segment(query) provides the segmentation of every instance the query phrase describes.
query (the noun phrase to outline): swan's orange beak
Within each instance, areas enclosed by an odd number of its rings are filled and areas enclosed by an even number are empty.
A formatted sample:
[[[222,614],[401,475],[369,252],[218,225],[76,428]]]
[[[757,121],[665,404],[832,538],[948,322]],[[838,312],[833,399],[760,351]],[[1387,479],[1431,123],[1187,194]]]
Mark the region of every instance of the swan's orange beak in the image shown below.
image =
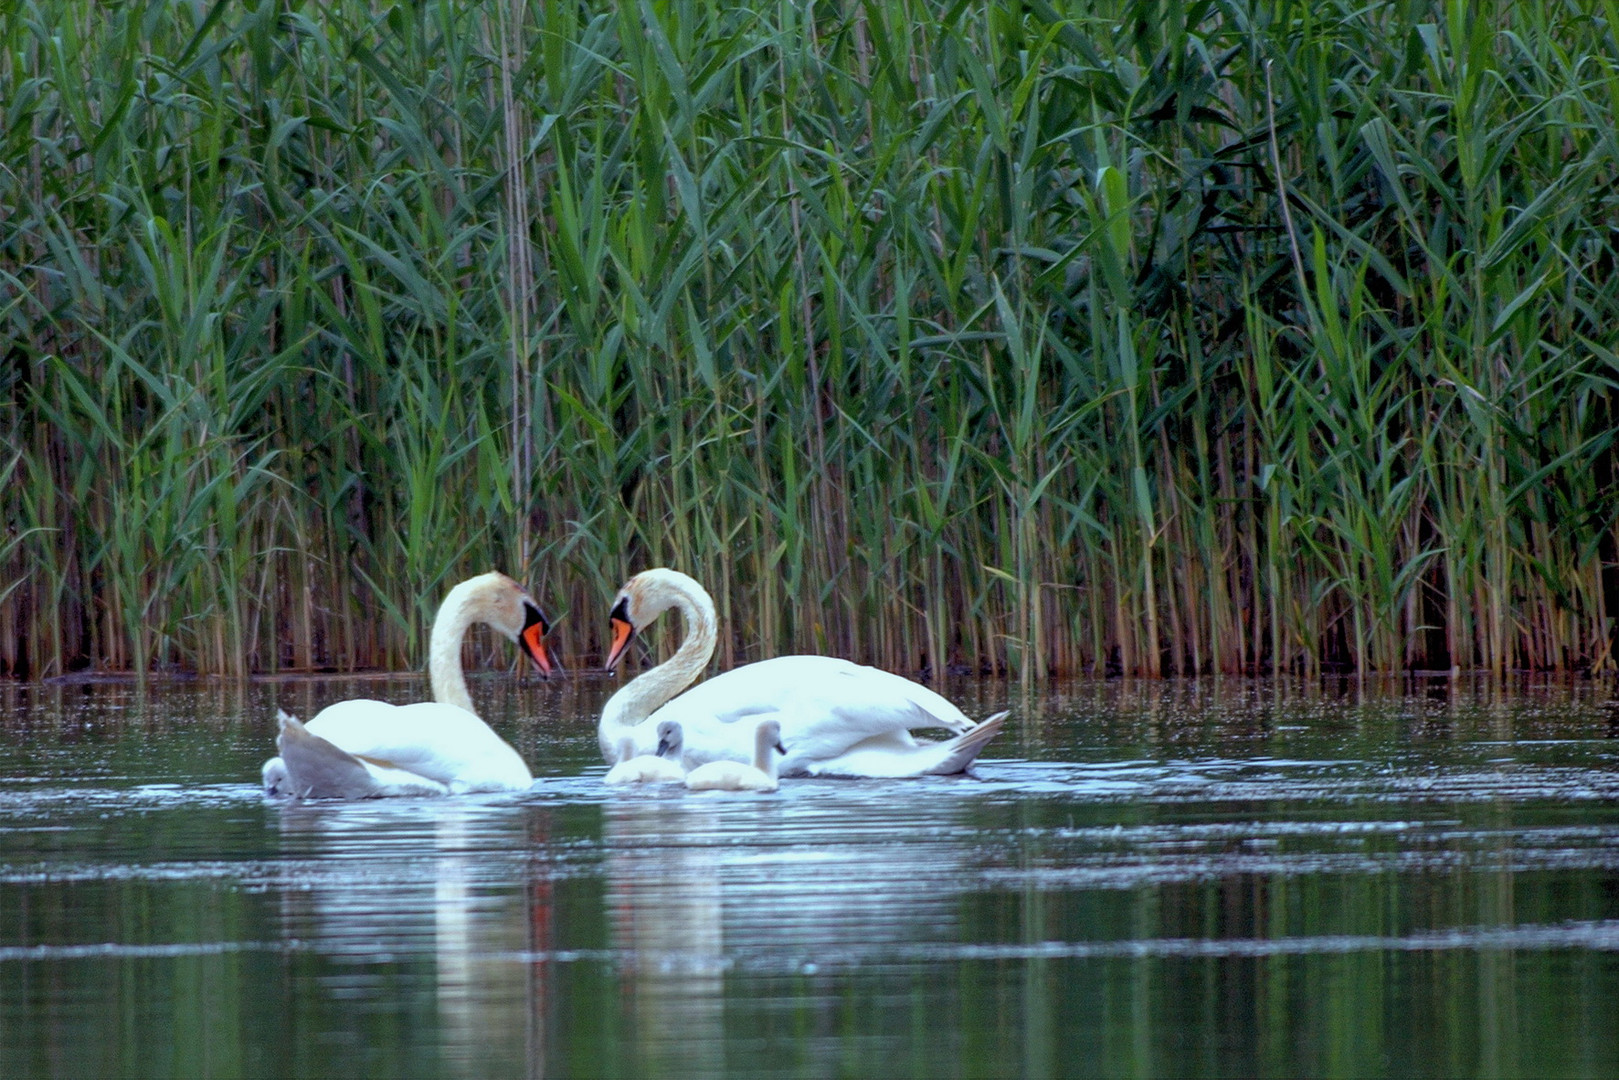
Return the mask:
[[[604,666],[606,671],[611,672],[622,659],[635,633],[635,627],[628,617],[626,602],[621,599],[615,606],[610,616],[610,623],[612,634],[610,650]]]
[[[519,636],[520,645],[539,668],[544,677],[549,678],[554,670],[553,660],[544,640],[549,628],[549,623],[536,605],[525,603],[525,625]]]

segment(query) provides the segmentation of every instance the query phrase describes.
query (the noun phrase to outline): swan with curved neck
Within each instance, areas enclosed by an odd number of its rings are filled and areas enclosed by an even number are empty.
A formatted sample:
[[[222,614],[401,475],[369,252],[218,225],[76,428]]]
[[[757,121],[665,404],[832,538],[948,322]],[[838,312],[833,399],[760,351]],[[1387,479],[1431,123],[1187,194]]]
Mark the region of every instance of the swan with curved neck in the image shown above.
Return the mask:
[[[717,618],[711,597],[697,581],[678,571],[661,567],[635,575],[619,590],[611,610],[612,639],[606,666],[611,671],[623,659],[636,633],[670,608],[682,612],[686,636],[672,657],[631,680],[610,698],[599,720],[598,735],[604,758],[615,761],[621,739],[630,738],[640,754],[656,745],[656,724],[669,719],[680,723],[684,736],[684,764],[690,769],[712,760],[752,761],[754,727],[764,719],[778,720],[787,752],[779,765],[782,775],[910,776],[963,771],[1003,723],[1004,712],[975,725],[960,709],[932,690],[894,674],[833,657],[796,654],[748,664],[688,688],[706,668],[717,642]],[[946,728],[956,737],[938,742],[917,741],[911,729]]]
[[[600,746],[607,760],[621,740],[628,737],[639,750],[657,736],[657,726],[646,719],[697,679],[709,662],[717,642],[717,615],[710,596],[694,579],[673,570],[651,570],[635,576],[620,590],[610,617],[612,640],[606,669],[611,672],[623,657],[636,630],[672,607],[682,614],[686,636],[672,657],[628,682],[611,696],[604,708],[598,727]]]
[[[434,701],[401,706],[369,699],[353,699],[329,705],[306,724],[282,712],[277,742],[280,755],[266,762],[261,773],[268,794],[324,798],[352,798],[528,789],[533,777],[517,752],[475,714],[459,656],[466,630],[482,621],[518,644],[546,677],[553,671],[553,660],[543,640],[550,626],[541,609],[513,579],[492,571],[461,582],[447,594],[436,615],[429,641],[429,678]]]

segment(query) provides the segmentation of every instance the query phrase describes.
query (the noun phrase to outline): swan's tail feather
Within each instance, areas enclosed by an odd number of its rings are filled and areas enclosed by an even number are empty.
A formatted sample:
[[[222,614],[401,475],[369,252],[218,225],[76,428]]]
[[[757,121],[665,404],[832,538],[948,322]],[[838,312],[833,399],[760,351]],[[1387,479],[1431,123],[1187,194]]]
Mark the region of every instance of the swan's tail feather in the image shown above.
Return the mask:
[[[989,717],[949,743],[949,751],[940,763],[926,770],[928,774],[948,775],[964,771],[975,759],[984,747],[1000,730],[1010,711],[1002,711]]]
[[[378,794],[377,785],[363,762],[329,741],[311,732],[298,719],[283,711],[278,711],[280,730],[277,742],[284,771],[286,788],[277,792],[301,798],[360,798]]]

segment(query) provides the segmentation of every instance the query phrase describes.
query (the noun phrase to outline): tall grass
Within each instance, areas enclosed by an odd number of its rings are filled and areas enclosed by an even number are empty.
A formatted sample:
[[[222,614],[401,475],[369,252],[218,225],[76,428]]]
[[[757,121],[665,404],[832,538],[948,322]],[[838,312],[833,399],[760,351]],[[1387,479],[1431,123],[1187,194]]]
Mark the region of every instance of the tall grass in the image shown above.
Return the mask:
[[[0,13],[0,476],[0,671],[38,677],[88,665],[223,672],[411,663],[435,601],[456,576],[495,564],[522,574],[562,620],[566,652],[599,653],[602,603],[629,571],[668,562],[709,582],[722,609],[725,664],[790,650],[831,651],[907,671],[961,667],[1013,674],[1443,668],[1612,670],[1618,597],[1614,428],[1619,359],[1615,232],[1619,53],[1613,4],[1200,2],[974,5],[909,0],[733,6],[698,0],[593,5],[21,1]]]

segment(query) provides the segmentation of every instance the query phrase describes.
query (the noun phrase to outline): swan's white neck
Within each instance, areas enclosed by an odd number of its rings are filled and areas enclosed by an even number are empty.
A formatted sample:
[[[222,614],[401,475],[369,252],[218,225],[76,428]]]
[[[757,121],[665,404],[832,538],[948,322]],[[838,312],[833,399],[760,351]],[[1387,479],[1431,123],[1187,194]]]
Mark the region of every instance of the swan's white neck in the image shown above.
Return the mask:
[[[611,697],[604,708],[599,723],[599,736],[604,755],[614,751],[618,739],[687,687],[702,673],[713,653],[717,638],[716,613],[711,599],[699,588],[695,592],[671,582],[663,582],[654,596],[647,598],[645,622],[671,607],[679,609],[683,615],[686,634],[682,644],[668,660],[631,680]]]
[[[477,621],[472,609],[470,591],[464,583],[453,588],[439,608],[432,627],[429,648],[429,674],[433,699],[440,703],[457,706],[476,714],[465,680],[461,660],[461,649],[465,633],[473,621]]]

